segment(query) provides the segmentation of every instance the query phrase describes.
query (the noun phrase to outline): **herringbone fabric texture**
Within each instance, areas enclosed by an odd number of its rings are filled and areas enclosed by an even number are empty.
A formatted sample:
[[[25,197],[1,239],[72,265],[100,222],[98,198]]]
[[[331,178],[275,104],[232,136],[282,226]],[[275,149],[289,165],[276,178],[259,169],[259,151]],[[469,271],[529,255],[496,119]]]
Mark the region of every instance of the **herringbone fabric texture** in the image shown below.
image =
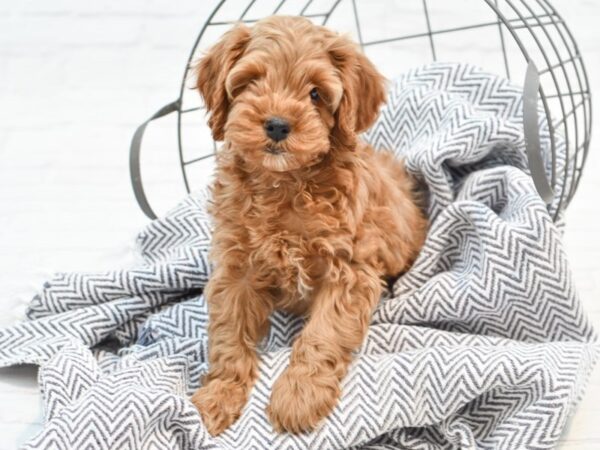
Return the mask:
[[[211,272],[206,256],[212,231],[204,208],[209,200],[205,194],[192,194],[168,215],[151,223],[138,237],[139,250],[144,261],[140,267],[109,272],[57,274],[31,303],[27,321],[0,331],[0,365],[39,363],[46,418],[44,430],[24,447],[28,449],[290,449],[495,448],[506,449],[554,447],[594,365],[598,350],[596,335],[577,298],[558,230],[526,172],[520,91],[508,82],[467,65],[438,63],[410,72],[396,80],[378,123],[365,136],[370,142],[405,155],[409,169],[421,175],[429,188],[431,227],[423,250],[411,271],[402,277],[380,302],[367,338],[344,382],[342,401],[317,431],[297,436],[274,433],[264,413],[274,381],[287,365],[291,342],[302,326],[301,320],[278,312],[271,318],[272,328],[261,349],[261,374],[240,420],[216,439],[208,435],[187,396],[198,386],[200,375],[206,371],[207,307],[201,292]],[[549,146],[546,125],[540,122],[544,149]]]

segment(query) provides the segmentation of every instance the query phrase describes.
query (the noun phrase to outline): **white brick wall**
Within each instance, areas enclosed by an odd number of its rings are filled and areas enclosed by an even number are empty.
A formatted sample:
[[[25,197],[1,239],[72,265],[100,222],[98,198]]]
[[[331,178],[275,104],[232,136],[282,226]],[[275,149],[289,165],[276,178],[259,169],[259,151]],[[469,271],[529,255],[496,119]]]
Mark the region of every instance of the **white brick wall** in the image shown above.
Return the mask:
[[[23,307],[51,270],[96,270],[128,262],[132,235],[146,222],[131,193],[128,175],[128,145],[135,127],[155,110],[176,97],[184,65],[193,40],[216,0],[93,0],[0,0],[0,293],[0,327],[20,319]],[[600,148],[600,114],[595,114],[595,140],[578,196],[569,211],[566,239],[572,267],[583,299],[596,322],[600,325],[600,240],[599,236]],[[29,437],[41,421],[40,402],[32,369],[0,369],[0,450],[12,448]],[[150,129],[144,159],[147,178],[152,180],[151,197],[162,211],[182,195],[170,119]],[[600,97],[600,43],[598,27],[600,4],[595,0],[554,0],[555,6],[565,17],[577,37],[588,66],[593,91]],[[598,371],[565,439],[564,448],[600,448],[600,431],[595,424],[600,408],[600,378]],[[465,55],[487,58],[486,42],[471,42],[462,47]],[[448,21],[462,20],[468,1],[453,2]],[[407,8],[409,0],[397,0],[397,8]]]

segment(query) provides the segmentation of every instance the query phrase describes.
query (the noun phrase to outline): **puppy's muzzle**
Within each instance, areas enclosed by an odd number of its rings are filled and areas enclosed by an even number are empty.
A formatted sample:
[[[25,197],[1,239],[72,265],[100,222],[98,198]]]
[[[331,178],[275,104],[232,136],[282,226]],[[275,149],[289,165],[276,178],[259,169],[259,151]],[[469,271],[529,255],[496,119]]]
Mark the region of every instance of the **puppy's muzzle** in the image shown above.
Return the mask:
[[[265,131],[268,137],[274,141],[277,142],[281,141],[287,138],[291,130],[289,123],[285,119],[278,117],[273,117],[266,120],[264,125]]]

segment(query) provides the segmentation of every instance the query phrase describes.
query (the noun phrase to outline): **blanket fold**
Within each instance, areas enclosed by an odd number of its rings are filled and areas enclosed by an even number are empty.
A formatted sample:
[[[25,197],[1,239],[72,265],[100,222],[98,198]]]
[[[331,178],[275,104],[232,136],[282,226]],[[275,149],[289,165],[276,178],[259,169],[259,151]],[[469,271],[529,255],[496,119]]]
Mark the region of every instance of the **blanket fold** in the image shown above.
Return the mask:
[[[211,273],[207,258],[212,226],[205,208],[210,199],[206,192],[192,193],[167,215],[150,223],[139,235],[137,241],[141,262],[137,267],[100,273],[58,273],[31,302],[26,321],[0,331],[0,366],[27,363],[38,363],[45,410],[45,428],[23,448],[100,449],[358,449],[555,448],[598,357],[597,336],[579,301],[561,241],[561,229],[551,220],[558,204],[544,205],[527,172],[522,122],[522,93],[510,82],[465,64],[436,63],[410,71],[396,79],[378,122],[363,136],[377,148],[388,148],[405,158],[408,169],[423,179],[429,190],[430,229],[423,249],[411,270],[395,282],[375,311],[369,333],[344,380],[340,403],[315,432],[296,435],[274,433],[265,413],[273,383],[288,363],[291,344],[302,328],[302,319],[279,312],[272,315],[270,332],[261,345],[260,375],[240,419],[219,437],[210,437],[189,398],[207,369],[207,304],[201,292]],[[542,149],[550,152],[547,123],[540,123]],[[558,142],[559,171],[570,166]]]

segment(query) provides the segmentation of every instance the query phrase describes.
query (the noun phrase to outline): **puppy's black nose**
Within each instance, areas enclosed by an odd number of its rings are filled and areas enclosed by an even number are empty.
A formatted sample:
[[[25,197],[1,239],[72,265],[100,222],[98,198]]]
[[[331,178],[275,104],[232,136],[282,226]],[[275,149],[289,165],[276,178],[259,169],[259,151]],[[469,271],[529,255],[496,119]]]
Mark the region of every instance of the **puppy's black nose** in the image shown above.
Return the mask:
[[[273,117],[266,120],[264,126],[267,136],[276,142],[286,139],[290,131],[290,126],[288,122],[284,119],[279,117]]]

